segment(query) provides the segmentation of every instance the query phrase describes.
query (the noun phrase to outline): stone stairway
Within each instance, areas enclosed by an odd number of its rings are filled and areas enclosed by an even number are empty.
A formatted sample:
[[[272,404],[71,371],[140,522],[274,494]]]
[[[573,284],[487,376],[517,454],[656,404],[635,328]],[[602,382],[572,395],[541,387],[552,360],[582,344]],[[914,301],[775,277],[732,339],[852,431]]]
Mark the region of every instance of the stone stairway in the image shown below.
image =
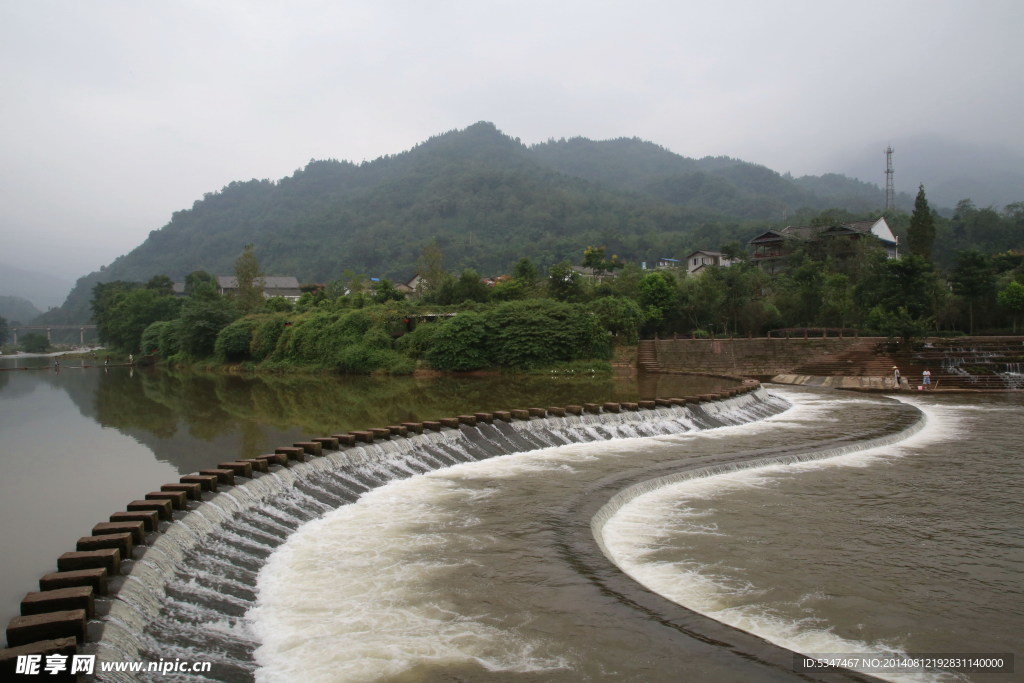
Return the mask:
[[[975,338],[971,339],[933,340],[910,348],[903,348],[898,344],[880,343],[876,340],[866,340],[844,351],[801,364],[792,370],[794,375],[892,378],[894,365],[899,368],[907,386],[915,390],[922,385],[922,373],[926,368],[932,373],[932,388],[948,389],[1002,390],[1024,388],[1024,379],[1008,373],[1024,373],[1024,348],[1020,339],[994,338]]]
[[[646,372],[658,372],[660,368],[658,362],[656,346],[654,340],[641,340],[638,345],[637,354],[637,365],[639,370]]]
[[[800,364],[792,370],[792,374],[801,375],[863,377],[888,377],[892,375],[892,367],[899,364],[894,355],[883,350],[877,340],[865,339],[842,351]]]

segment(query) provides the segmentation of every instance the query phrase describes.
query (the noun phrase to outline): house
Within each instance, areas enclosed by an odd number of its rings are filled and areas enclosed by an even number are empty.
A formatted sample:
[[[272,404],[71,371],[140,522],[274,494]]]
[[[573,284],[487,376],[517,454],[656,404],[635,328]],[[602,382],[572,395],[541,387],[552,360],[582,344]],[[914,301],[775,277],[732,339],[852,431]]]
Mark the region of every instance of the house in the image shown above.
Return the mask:
[[[764,270],[773,274],[782,271],[784,258],[792,252],[798,242],[820,242],[831,239],[858,240],[868,237],[876,237],[886,251],[888,258],[898,258],[898,240],[883,217],[873,221],[863,221],[827,226],[790,226],[777,230],[768,230],[750,241],[751,257]]]
[[[682,266],[682,262],[677,259],[665,258],[660,258],[654,262],[641,262],[641,270],[656,270],[678,268]]]
[[[298,280],[292,276],[264,276],[258,279],[263,282],[263,294],[265,298],[281,297],[290,301],[297,301],[302,294]],[[223,295],[234,293],[238,288],[237,278],[233,276],[216,276],[216,282],[219,293]]]
[[[703,269],[712,266],[727,267],[732,265],[732,260],[728,257],[723,255],[721,252],[699,250],[690,254],[685,261],[688,274],[700,273]]]

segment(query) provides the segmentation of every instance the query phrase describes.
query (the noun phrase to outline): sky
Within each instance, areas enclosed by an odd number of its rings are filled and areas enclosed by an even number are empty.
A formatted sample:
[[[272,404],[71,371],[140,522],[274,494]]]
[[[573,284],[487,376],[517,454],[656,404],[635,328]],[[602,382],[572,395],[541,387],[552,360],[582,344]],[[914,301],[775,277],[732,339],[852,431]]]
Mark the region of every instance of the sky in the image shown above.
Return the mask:
[[[0,10],[0,262],[73,280],[130,251],[180,209],[236,180],[286,177],[315,157],[358,162],[404,151],[431,136],[485,120],[527,144],[566,137],[647,139],[686,157],[727,155],[798,175],[838,171],[848,150],[879,149],[879,176],[863,179],[884,185],[884,146],[895,137],[931,134],[969,144],[997,145],[1023,154],[1024,68],[1024,4],[1018,0],[719,0],[713,3],[682,0],[175,0],[166,3],[129,0],[4,0]]]

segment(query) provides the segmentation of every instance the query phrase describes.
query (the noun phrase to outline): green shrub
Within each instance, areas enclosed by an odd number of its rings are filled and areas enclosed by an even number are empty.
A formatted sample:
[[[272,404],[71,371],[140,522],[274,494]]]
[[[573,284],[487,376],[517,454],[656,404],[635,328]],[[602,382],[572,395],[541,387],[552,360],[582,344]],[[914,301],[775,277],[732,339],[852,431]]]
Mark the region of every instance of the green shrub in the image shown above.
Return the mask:
[[[225,327],[218,333],[215,343],[215,354],[221,362],[240,362],[250,359],[250,347],[254,329],[258,322],[249,316],[235,321]]]
[[[446,320],[435,324],[437,328],[432,334],[431,342],[426,353],[426,357],[431,366],[438,370],[451,371],[465,371],[481,369],[490,365],[491,361],[488,345],[489,332],[487,323],[483,315],[473,312],[464,312]]]
[[[262,361],[270,356],[276,347],[288,321],[288,316],[284,315],[259,316],[253,330],[249,349],[251,359],[256,362]]]
[[[173,321],[157,321],[146,327],[141,336],[141,346],[140,350],[143,355],[154,355],[160,352],[160,338],[166,328],[172,325]]]
[[[180,353],[182,349],[181,340],[182,333],[181,332],[182,324],[180,320],[167,321],[165,326],[160,328],[159,335],[159,353],[164,359],[168,359]]]
[[[546,366],[559,361],[582,359],[609,359],[612,353],[611,334],[601,326],[599,319],[580,305],[544,300],[530,300],[519,302],[511,302],[500,305],[486,317],[490,333],[492,357],[499,365],[514,369],[527,369]]]

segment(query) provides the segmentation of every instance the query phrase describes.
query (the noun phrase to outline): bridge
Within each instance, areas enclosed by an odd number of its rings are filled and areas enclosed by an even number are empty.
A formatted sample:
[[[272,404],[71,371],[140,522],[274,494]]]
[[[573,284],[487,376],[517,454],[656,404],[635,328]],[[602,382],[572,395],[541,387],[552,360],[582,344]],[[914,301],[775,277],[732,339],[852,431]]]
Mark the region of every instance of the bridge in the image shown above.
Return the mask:
[[[18,332],[28,330],[45,330],[48,343],[52,341],[51,334],[52,330],[78,330],[80,334],[80,346],[84,346],[84,334],[86,330],[95,330],[97,325],[20,325],[18,326],[9,328],[13,335],[13,343],[16,347],[18,343]]]

